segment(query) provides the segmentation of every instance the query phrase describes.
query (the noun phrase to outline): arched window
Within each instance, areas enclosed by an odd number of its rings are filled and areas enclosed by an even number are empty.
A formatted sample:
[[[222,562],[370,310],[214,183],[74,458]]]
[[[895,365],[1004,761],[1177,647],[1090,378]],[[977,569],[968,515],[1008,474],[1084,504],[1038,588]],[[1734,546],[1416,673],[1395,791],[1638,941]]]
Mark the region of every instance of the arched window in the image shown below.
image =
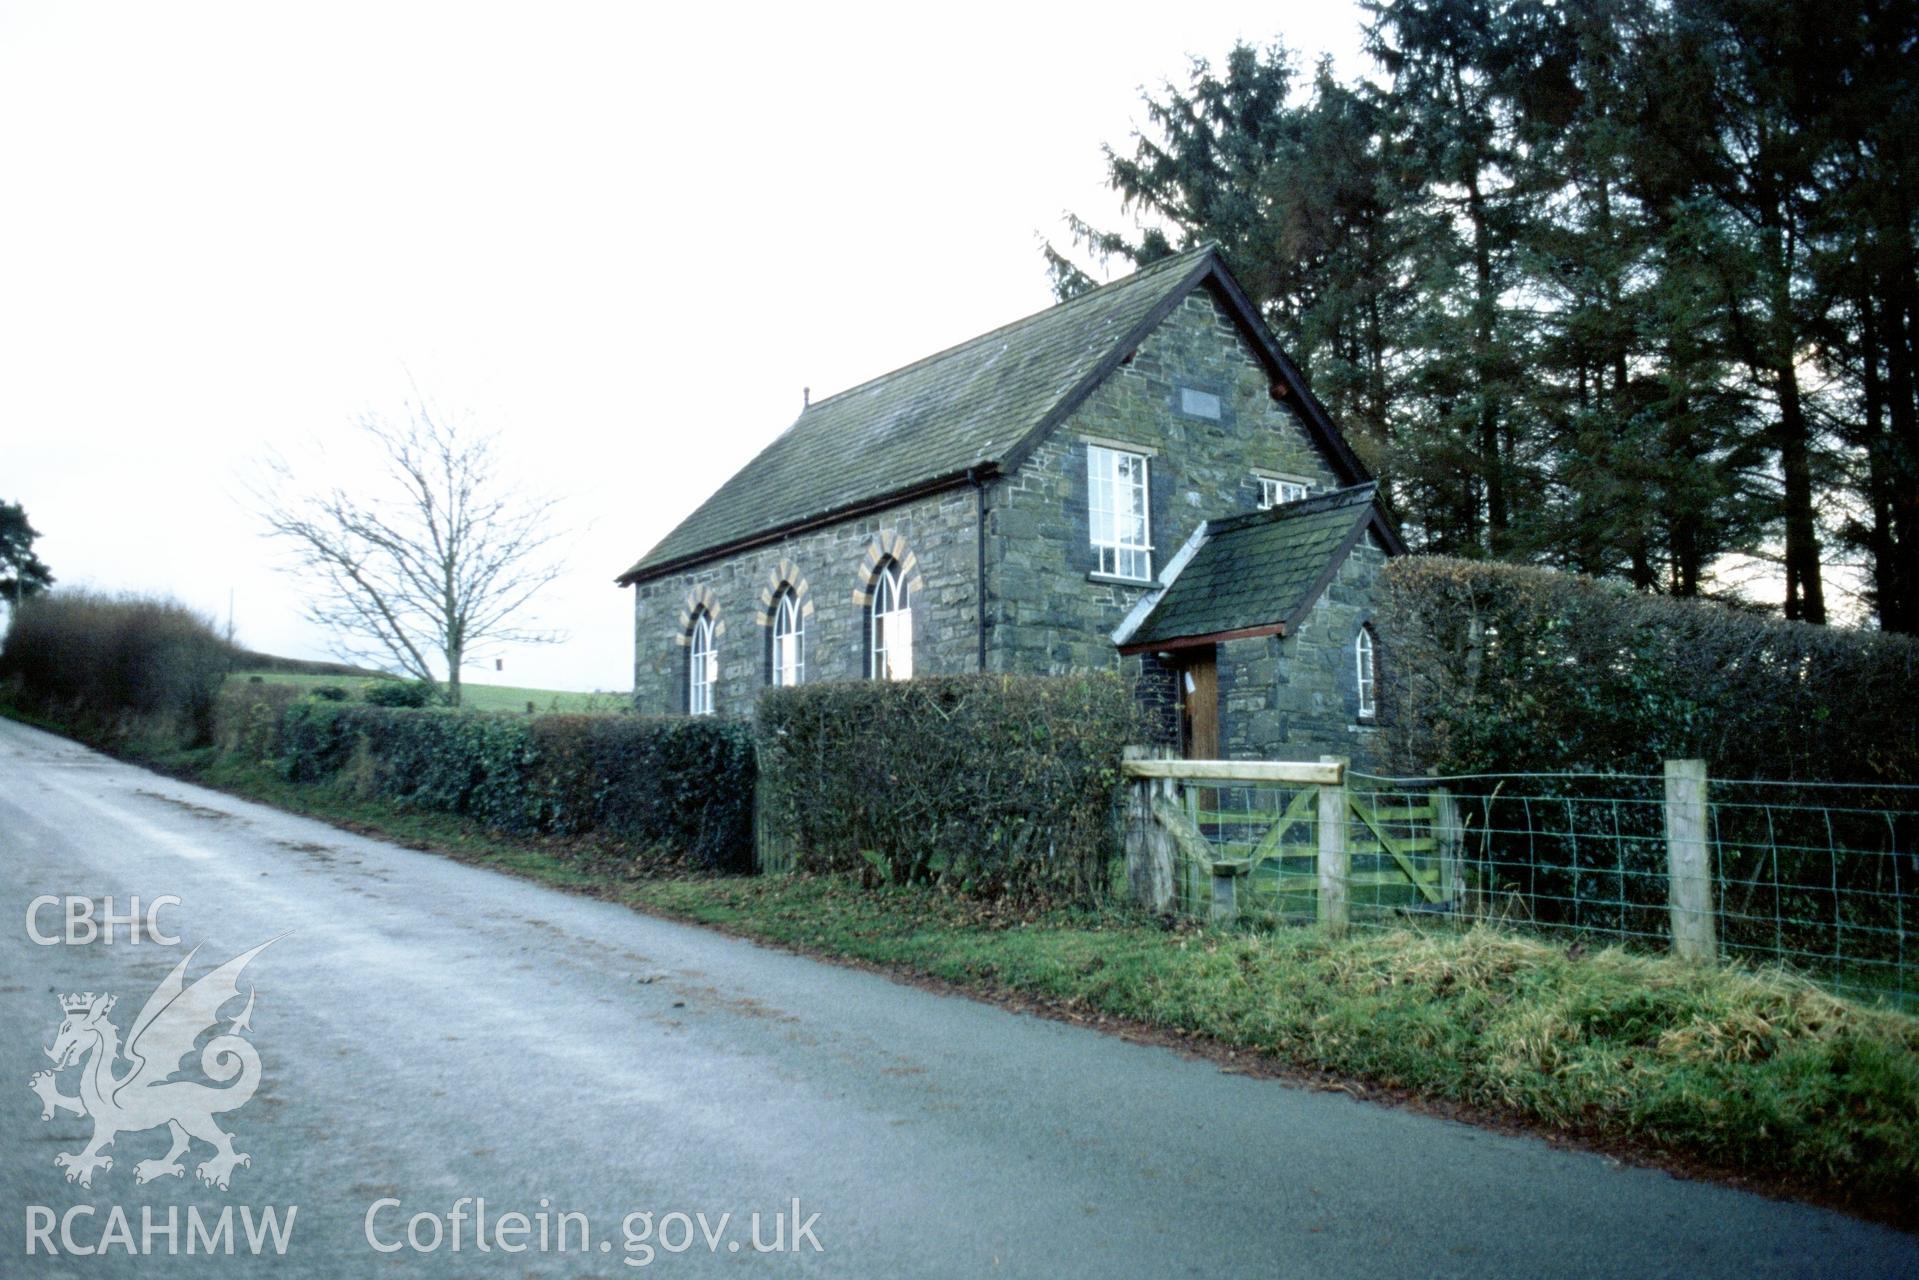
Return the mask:
[[[695,615],[690,634],[688,672],[688,712],[693,715],[711,714],[714,709],[714,693],[717,682],[719,662],[715,627],[711,614],[703,611]]]
[[[882,565],[874,585],[869,611],[869,676],[874,679],[903,680],[913,678],[913,634],[910,589],[898,561],[890,561]]]
[[[804,618],[796,592],[789,586],[781,590],[774,607],[771,643],[770,682],[776,686],[796,686],[804,679]]]
[[[1357,695],[1357,715],[1360,720],[1373,720],[1376,716],[1376,646],[1371,624],[1362,624],[1355,641],[1355,660]]]

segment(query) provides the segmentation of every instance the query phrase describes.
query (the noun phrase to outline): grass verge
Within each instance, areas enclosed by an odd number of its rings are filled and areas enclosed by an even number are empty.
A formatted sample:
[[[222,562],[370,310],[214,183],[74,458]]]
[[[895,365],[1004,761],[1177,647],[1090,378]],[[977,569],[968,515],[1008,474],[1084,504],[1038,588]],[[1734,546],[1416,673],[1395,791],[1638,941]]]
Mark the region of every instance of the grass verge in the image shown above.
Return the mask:
[[[616,847],[506,840],[461,819],[356,800],[336,786],[294,786],[267,768],[196,752],[147,761],[258,800],[498,869],[816,955],[850,961],[1083,1020],[1139,1028],[1259,1069],[1305,1073],[1357,1093],[1376,1091],[1482,1121],[1516,1125],[1690,1172],[1841,1206],[1913,1230],[1919,1218],[1919,1018],[1849,1003],[1786,973],[1692,966],[1613,949],[1581,950],[1494,930],[1368,933],[1336,940],[1310,928],[1263,934],[1168,930],[1130,913],[1057,910],[1023,913],[912,887],[870,891],[839,877],[710,878],[642,873],[644,857]]]

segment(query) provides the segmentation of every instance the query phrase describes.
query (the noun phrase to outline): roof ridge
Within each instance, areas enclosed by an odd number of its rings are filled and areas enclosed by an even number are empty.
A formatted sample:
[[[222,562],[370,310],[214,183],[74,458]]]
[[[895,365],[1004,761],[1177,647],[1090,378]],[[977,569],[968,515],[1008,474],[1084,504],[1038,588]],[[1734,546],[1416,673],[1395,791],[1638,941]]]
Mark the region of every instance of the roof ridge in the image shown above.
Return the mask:
[[[1101,284],[1072,298],[1061,301],[944,348],[811,402],[800,416],[909,372],[1010,333],[1042,318],[1052,316],[1063,310],[1077,307],[1103,293],[1134,284],[1168,270],[1175,264],[1189,263],[1209,252],[1218,253],[1217,242],[1210,240],[1140,267],[1129,274]]]

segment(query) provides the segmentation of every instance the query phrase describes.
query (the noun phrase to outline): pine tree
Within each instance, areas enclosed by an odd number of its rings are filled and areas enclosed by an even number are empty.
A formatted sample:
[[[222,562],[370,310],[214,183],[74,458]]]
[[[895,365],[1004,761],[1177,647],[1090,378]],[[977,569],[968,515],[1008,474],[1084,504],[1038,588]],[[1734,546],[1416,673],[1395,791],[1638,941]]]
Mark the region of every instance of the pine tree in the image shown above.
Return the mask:
[[[1433,547],[1461,554],[1511,555],[1515,522],[1524,522],[1541,488],[1527,476],[1536,460],[1515,419],[1515,403],[1528,359],[1529,328],[1525,314],[1508,305],[1508,294],[1520,280],[1519,235],[1534,196],[1513,180],[1514,116],[1507,77],[1515,34],[1496,0],[1376,0],[1367,4],[1366,49],[1389,76],[1384,95],[1390,154],[1419,194],[1423,229],[1409,267],[1421,291],[1407,356],[1417,405],[1406,462],[1425,482],[1439,485],[1436,503],[1415,514]]]
[[[1322,63],[1303,101],[1294,102],[1295,72],[1282,45],[1262,51],[1243,45],[1233,48],[1218,74],[1206,60],[1195,61],[1188,87],[1169,86],[1145,103],[1151,132],[1136,137],[1132,154],[1107,153],[1111,184],[1145,226],[1135,239],[1070,219],[1076,242],[1096,255],[1142,265],[1207,239],[1218,242],[1243,286],[1359,449],[1391,481],[1392,385],[1396,379],[1395,354],[1414,290],[1397,269],[1410,231],[1395,215],[1403,203],[1380,146],[1380,106],[1371,95],[1340,85]],[[1059,297],[1072,296],[1086,281],[1050,244],[1045,249]]]
[[[54,581],[53,575],[33,550],[33,544],[40,535],[30,524],[23,506],[17,503],[0,503],[0,571],[0,598],[14,607],[48,589]]]
[[[1919,631],[1919,161],[1908,141],[1919,116],[1919,7],[1887,0],[1848,0],[1815,9],[1760,0],[1369,0],[1364,36],[1381,81],[1339,84],[1324,65],[1303,85],[1283,48],[1234,48],[1219,71],[1198,60],[1188,84],[1147,98],[1147,126],[1128,153],[1107,152],[1110,179],[1141,226],[1134,236],[1072,222],[1081,248],[1141,265],[1204,239],[1218,241],[1254,300],[1383,480],[1415,546],[1554,563],[1679,595],[1723,593],[1714,569],[1734,558],[1773,558],[1783,569],[1787,617],[1826,621],[1829,567],[1843,551],[1863,561],[1866,600],[1886,629]],[[1073,261],[1045,246],[1062,297],[1091,282]]]

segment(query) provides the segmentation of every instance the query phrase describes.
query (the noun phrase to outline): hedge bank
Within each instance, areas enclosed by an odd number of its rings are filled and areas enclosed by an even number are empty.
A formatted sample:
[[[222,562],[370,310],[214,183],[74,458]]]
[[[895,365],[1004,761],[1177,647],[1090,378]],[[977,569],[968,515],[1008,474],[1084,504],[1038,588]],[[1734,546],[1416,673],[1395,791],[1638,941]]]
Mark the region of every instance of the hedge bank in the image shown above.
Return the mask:
[[[0,647],[0,676],[19,705],[29,713],[67,725],[79,737],[107,743],[138,734],[169,738],[188,744],[205,743],[211,731],[215,697],[236,655],[210,619],[169,598],[62,589],[21,603]]]
[[[1385,569],[1377,616],[1388,757],[1393,768],[1409,773],[1586,771],[1656,774],[1665,758],[1706,758],[1716,776],[1879,783],[1919,783],[1919,643],[1909,637],[1784,621],[1712,603],[1639,595],[1622,584],[1530,567],[1416,555],[1395,560]]]
[[[518,716],[375,707],[291,697],[270,684],[229,691],[220,699],[214,738],[228,754],[273,763],[290,782],[337,785],[364,799],[378,799],[400,808],[458,814],[514,835],[604,835],[718,871],[750,870],[755,775],[751,729],[740,721],[607,715]]]
[[[964,676],[918,678],[909,682],[837,682],[768,691],[760,701],[757,723],[763,789],[763,822],[787,844],[800,870],[854,871],[893,883],[938,883],[978,896],[1096,898],[1107,889],[1115,839],[1113,803],[1123,745],[1137,738],[1131,693],[1111,674],[1048,677]]]

